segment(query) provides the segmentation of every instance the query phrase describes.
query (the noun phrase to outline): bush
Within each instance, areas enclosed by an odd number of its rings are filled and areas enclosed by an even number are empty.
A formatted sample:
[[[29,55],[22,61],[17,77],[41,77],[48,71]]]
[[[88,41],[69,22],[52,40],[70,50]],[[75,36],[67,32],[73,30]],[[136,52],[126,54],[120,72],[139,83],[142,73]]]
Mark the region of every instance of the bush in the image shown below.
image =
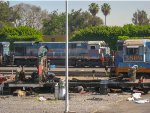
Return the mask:
[[[80,30],[75,32],[72,36],[71,39],[73,41],[93,41],[91,40],[95,41],[99,41],[102,40],[106,42],[111,48],[112,49],[116,49],[115,43],[116,45],[117,40],[136,39],[147,38],[150,36],[150,25],[141,26],[137,25],[129,24],[127,25],[122,26],[124,27],[114,26],[100,26],[92,27],[88,27],[84,29],[80,29]]]
[[[6,26],[4,27],[0,30],[0,41],[11,41],[9,42],[18,41],[43,41],[42,37],[42,33],[39,31],[38,31],[35,29],[25,26],[15,27]]]

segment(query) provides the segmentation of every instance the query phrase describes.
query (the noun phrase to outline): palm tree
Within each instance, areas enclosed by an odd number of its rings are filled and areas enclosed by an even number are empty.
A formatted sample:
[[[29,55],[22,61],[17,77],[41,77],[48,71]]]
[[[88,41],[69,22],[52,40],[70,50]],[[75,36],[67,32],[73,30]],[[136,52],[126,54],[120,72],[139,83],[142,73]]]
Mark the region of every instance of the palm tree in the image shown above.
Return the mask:
[[[147,13],[143,10],[139,11],[141,10],[136,10],[138,11],[133,14],[132,22],[136,25],[144,25],[149,24],[150,20],[149,18],[148,20]]]
[[[89,10],[90,12],[93,16],[94,17],[95,17],[99,10],[99,5],[95,3],[91,3],[89,6]]]
[[[110,12],[111,8],[109,4],[108,3],[104,3],[101,7],[101,11],[102,11],[105,17],[105,26],[106,24],[106,17]]]

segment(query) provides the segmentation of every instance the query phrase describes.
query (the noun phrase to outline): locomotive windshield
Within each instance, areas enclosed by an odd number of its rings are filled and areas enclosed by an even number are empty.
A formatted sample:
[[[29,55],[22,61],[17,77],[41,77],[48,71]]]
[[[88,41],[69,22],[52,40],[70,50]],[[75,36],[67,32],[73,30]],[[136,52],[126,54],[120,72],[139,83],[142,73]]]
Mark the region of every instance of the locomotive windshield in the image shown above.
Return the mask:
[[[0,42],[0,54],[3,55],[9,55],[9,47],[10,43],[8,42]]]
[[[144,52],[142,51],[144,51],[143,46],[127,46],[123,49],[125,50],[124,53],[125,53],[124,56],[124,61],[143,61],[143,56]]]
[[[126,55],[139,55],[139,48],[126,48]]]

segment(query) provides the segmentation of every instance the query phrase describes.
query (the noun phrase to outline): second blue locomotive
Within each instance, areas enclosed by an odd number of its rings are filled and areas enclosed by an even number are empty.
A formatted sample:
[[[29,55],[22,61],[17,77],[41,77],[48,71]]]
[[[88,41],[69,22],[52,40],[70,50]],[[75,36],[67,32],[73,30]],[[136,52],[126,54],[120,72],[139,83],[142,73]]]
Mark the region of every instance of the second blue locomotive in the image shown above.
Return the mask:
[[[65,65],[65,49],[66,45],[65,42],[34,42],[32,41],[28,42],[24,41],[26,42],[14,42],[13,45],[13,51],[11,51],[7,54],[10,56],[11,60],[11,64],[20,65],[26,65],[30,66],[37,65],[38,48],[41,46],[47,46],[48,50],[47,56],[50,61],[51,65]],[[105,64],[109,65],[108,59],[110,59],[110,48],[105,45],[107,44],[103,41],[72,41],[74,42],[69,42],[69,65],[72,66],[77,66],[79,67],[88,66],[92,67],[105,65],[103,63],[103,59],[104,57]]]
[[[136,66],[138,67],[137,72],[137,76],[142,76],[149,77],[150,73],[150,40],[148,39],[129,39],[131,40],[119,41],[117,43],[117,53],[115,57],[115,68],[114,66],[111,70],[113,74],[114,73],[115,76],[119,76],[120,74],[127,75],[128,75],[128,71],[130,67]]]

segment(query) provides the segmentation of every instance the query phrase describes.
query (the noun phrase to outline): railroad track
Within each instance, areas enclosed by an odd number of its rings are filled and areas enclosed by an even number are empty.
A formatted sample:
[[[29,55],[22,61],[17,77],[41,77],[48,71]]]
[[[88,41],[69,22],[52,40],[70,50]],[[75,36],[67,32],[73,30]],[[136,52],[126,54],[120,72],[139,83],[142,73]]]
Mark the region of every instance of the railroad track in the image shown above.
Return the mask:
[[[86,76],[84,77],[89,76],[93,76],[94,75],[96,77],[102,77],[106,75],[104,72],[98,72],[94,73],[90,72],[82,72],[76,71],[78,72],[73,71],[75,72],[69,72],[69,76]],[[12,75],[10,74],[15,75],[16,73],[16,71],[1,71],[0,74],[7,75]],[[52,73],[53,73],[57,76],[65,76],[65,72],[63,71],[52,71]],[[25,75],[31,75],[33,72],[34,71],[25,71]]]
[[[69,67],[69,76],[81,76],[90,77],[91,75],[91,78],[94,74],[95,77],[102,77],[106,76],[106,74],[105,70],[102,70],[101,68],[101,70],[93,68],[86,69],[84,68],[72,68],[70,69]],[[0,74],[7,75],[12,75],[10,74],[15,75],[16,73],[16,68],[0,68]],[[57,76],[65,76],[65,68],[58,68],[56,69],[51,69],[52,74],[53,73]],[[34,72],[38,70],[35,68],[26,68],[25,71],[25,75],[30,75]]]

